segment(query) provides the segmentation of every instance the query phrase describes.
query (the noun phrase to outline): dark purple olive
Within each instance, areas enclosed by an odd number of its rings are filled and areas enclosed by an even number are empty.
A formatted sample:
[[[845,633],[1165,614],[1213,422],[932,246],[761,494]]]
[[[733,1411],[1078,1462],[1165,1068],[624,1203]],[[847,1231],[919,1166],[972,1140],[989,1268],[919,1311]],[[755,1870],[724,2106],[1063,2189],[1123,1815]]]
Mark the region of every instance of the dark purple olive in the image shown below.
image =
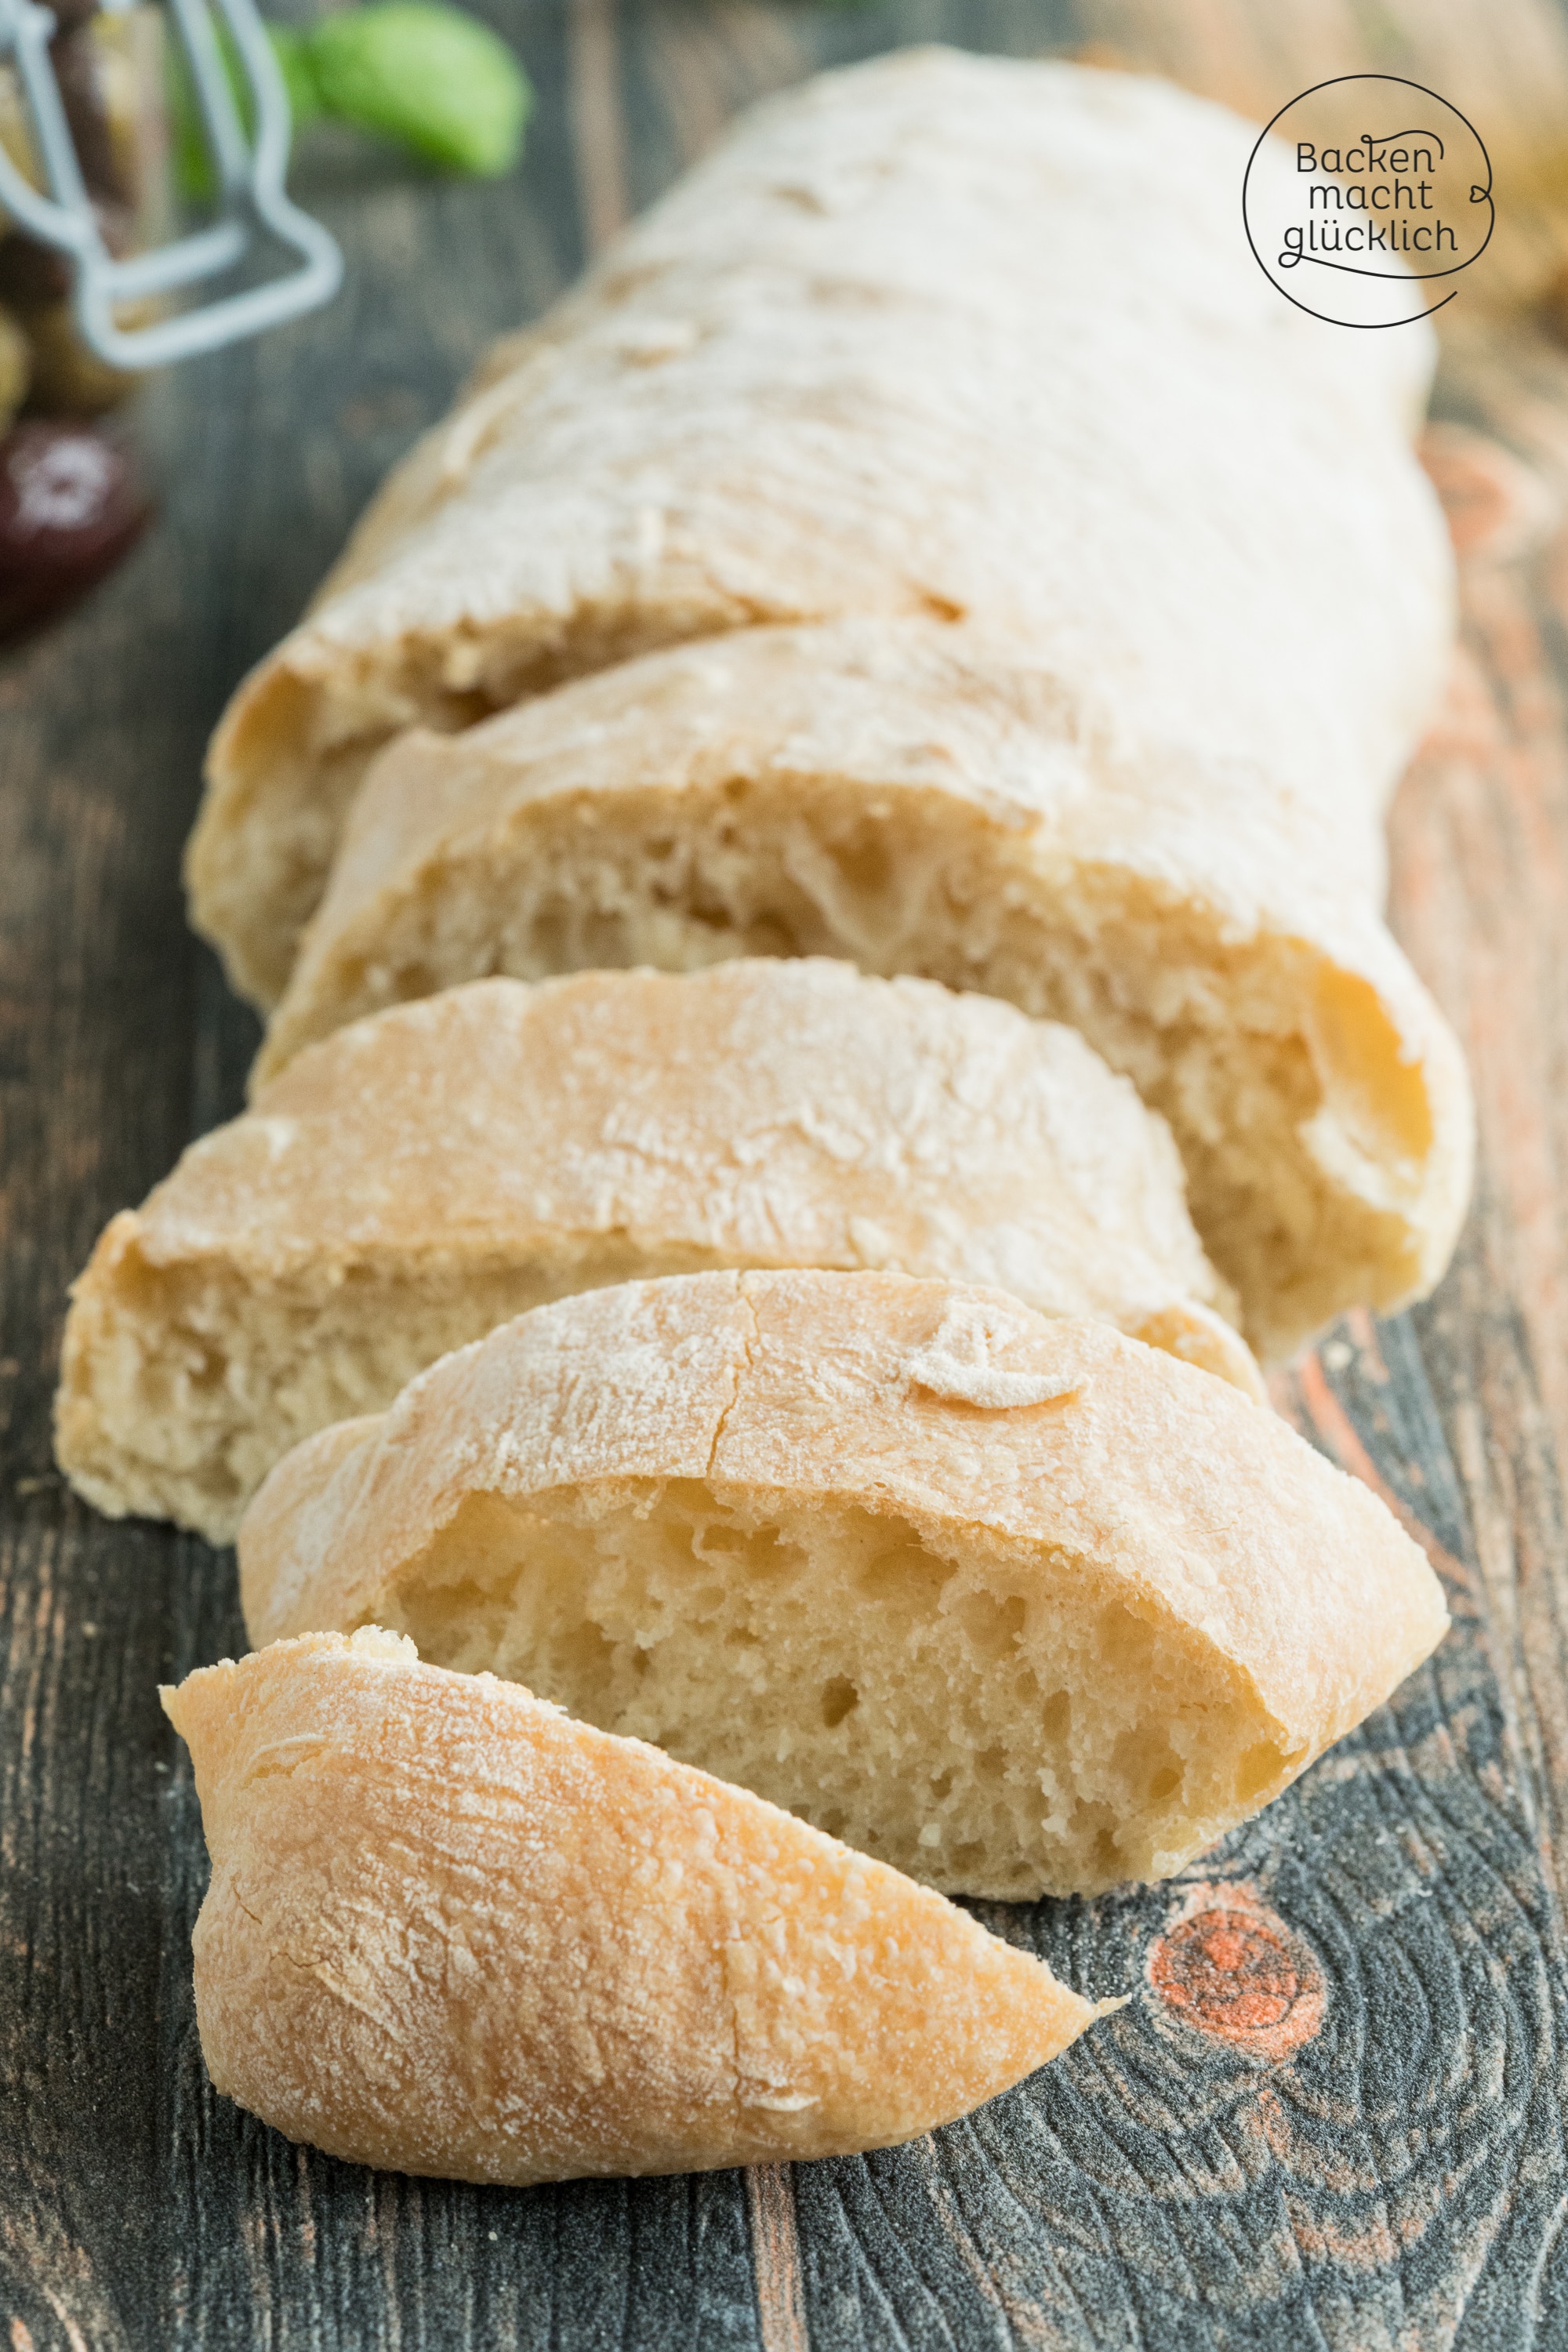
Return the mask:
[[[98,583],[129,551],[148,521],[152,508],[123,450],[109,437],[82,425],[38,419],[22,424],[0,442],[0,642],[19,636],[58,614]]]

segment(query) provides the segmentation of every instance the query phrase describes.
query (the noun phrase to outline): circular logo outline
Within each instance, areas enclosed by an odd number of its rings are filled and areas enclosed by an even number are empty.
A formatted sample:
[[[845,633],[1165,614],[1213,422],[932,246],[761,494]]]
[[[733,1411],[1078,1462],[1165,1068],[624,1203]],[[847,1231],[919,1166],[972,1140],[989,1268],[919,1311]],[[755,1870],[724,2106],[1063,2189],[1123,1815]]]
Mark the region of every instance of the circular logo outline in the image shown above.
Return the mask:
[[[1345,82],[1379,81],[1415,89],[1452,113],[1470,131],[1485,163],[1487,177],[1482,197],[1489,211],[1487,235],[1473,255],[1444,270],[1400,272],[1417,282],[1456,275],[1482,256],[1496,229],[1496,207],[1493,194],[1493,172],[1489,151],[1475,126],[1462,111],[1436,91],[1406,78],[1376,72],[1331,77],[1293,97],[1265,124],[1250,153],[1243,179],[1242,204],[1244,231],[1257,264],[1278,293],[1304,313],[1329,323],[1361,331],[1380,331],[1432,316],[1458,296],[1458,289],[1452,289],[1441,300],[1400,319],[1383,320],[1343,320],[1313,309],[1284,288],[1266,264],[1254,239],[1247,204],[1253,168],[1262,145],[1283,116],[1308,98]],[[1347,274],[1374,278],[1384,282],[1396,282],[1395,273],[1356,269],[1349,264],[1321,263]]]

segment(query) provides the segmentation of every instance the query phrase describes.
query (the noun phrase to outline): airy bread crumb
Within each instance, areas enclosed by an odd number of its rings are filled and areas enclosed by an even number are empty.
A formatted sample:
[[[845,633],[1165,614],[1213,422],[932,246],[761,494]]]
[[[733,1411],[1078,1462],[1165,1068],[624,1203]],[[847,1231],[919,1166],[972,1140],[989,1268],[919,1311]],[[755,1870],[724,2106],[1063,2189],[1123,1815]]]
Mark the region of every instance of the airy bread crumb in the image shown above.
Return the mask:
[[[765,1796],[899,1869],[947,1891],[1018,1899],[1166,1875],[1274,1796],[1424,1659],[1447,1624],[1441,1592],[1422,1554],[1377,1500],[1233,1389],[1098,1324],[1042,1318],[1003,1294],[881,1274],[745,1273],[627,1285],[538,1309],[422,1375],[388,1414],[325,1432],[280,1463],[252,1504],[238,1538],[247,1625],[258,1643],[310,1628],[395,1627],[440,1665],[512,1677],[607,1730],[639,1737]]]

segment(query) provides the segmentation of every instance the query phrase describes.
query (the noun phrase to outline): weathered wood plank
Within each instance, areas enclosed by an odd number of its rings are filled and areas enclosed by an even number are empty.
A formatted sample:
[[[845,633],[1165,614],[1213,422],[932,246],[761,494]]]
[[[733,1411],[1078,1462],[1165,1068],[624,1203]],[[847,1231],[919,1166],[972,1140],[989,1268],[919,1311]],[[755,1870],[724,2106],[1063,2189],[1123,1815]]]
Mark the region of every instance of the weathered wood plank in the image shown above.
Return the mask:
[[[1545,2347],[1568,2343],[1563,1889],[1568,1854],[1568,1562],[1557,1439],[1568,1417],[1568,924],[1567,355],[1521,322],[1453,334],[1443,404],[1456,432],[1434,454],[1466,547],[1468,666],[1395,814],[1395,920],[1470,1046],[1480,1094],[1482,1182],[1457,1267],[1428,1307],[1384,1327],[1354,1318],[1279,1391],[1301,1427],[1421,1528],[1452,1595],[1457,1630],[1436,1660],[1278,1807],[1168,1888],[984,1914],[1086,1990],[1133,1998],[1054,2070],[931,2141],[864,2160],[670,2182],[500,2193],[381,2178],[292,2148],[211,2095],[194,2037],[187,1938],[205,1874],[193,1790],[153,1685],[243,1644],[230,1559],[160,1528],[106,1526],[61,1492],[49,1464],[47,1411],[64,1286],[107,1214],[148,1188],[187,1138],[236,1109],[255,1028],[184,930],[175,877],[205,733],[237,673],[288,624],[388,461],[431,416],[488,336],[540,307],[626,208],[645,203],[748,97],[822,64],[918,37],[1023,51],[1096,40],[1205,81],[1294,79],[1301,57],[1418,58],[1421,12],[1151,10],[1142,0],[910,0],[847,11],[704,0],[497,0],[542,95],[521,189],[421,188],[379,162],[319,150],[307,185],[350,246],[352,289],[324,318],[170,379],[145,411],[168,490],[162,529],[86,613],[0,669],[0,2313],[14,2347]],[[1544,0],[1518,0],[1489,87],[1544,124],[1563,29]],[[1444,18],[1432,80],[1467,72],[1480,17],[1469,0]],[[1508,266],[1516,293],[1555,249],[1542,213]]]

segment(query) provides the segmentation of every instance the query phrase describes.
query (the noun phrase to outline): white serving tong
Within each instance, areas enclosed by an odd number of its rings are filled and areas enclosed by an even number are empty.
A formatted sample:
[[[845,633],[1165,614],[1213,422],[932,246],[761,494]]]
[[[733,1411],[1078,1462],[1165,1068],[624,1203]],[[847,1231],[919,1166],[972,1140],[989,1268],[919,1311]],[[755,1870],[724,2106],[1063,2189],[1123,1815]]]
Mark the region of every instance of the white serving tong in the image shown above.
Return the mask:
[[[28,236],[66,254],[74,264],[73,313],[80,338],[104,362],[125,371],[147,370],[207,352],[284,321],[329,300],[342,281],[342,257],[332,236],[289,200],[283,186],[292,131],[289,105],[279,67],[250,0],[169,0],[218,184],[216,216],[209,225],[144,253],[116,260],[107,247],[81,172],[49,51],[56,18],[35,0],[0,0],[0,62],[14,60],[48,193],[34,189],[0,145],[0,205]],[[299,257],[286,273],[143,326],[125,330],[116,323],[116,306],[199,284],[236,267],[267,236]],[[214,11],[228,35],[249,89],[256,131],[247,141],[215,30]],[[104,13],[121,13],[136,0],[102,0]]]

